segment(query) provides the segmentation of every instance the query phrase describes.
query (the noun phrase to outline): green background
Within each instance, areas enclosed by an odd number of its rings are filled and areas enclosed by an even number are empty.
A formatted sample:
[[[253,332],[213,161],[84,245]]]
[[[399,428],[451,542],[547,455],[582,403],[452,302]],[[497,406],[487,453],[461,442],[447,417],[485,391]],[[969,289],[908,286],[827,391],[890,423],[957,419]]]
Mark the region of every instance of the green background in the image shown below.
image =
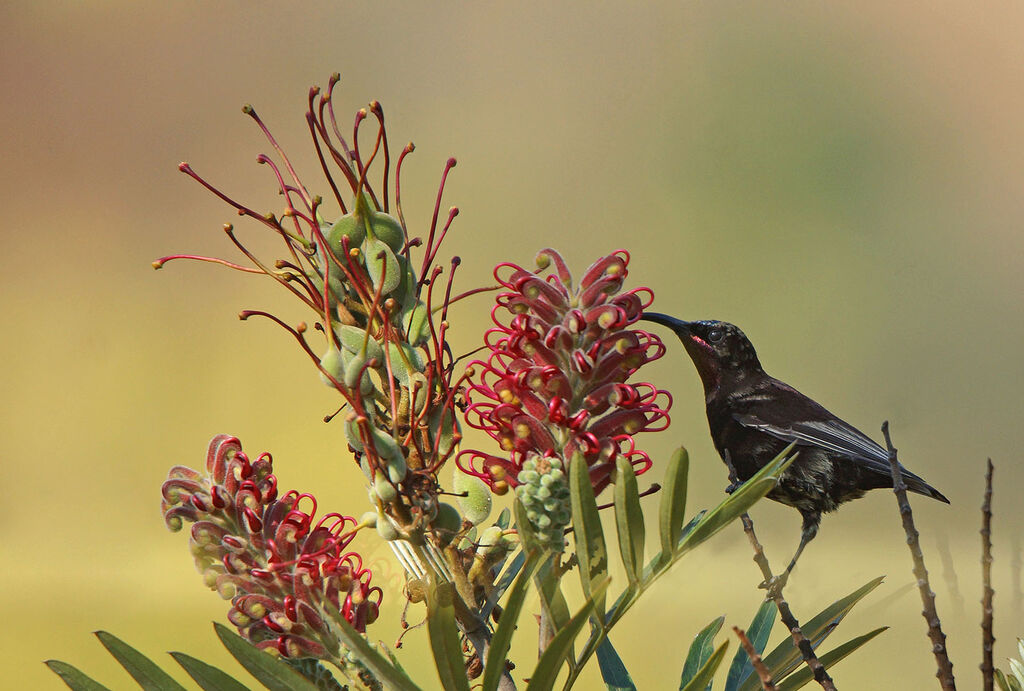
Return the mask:
[[[130,684],[88,632],[109,629],[154,656],[176,648],[215,662],[225,660],[208,622],[222,618],[227,606],[199,583],[182,534],[168,534],[159,515],[159,486],[171,464],[202,465],[208,439],[220,431],[239,435],[249,452],[273,451],[281,485],[316,492],[323,508],[359,515],[366,507],[362,480],[346,458],[340,430],[319,421],[337,403],[291,340],[266,322],[237,322],[240,308],[266,308],[294,323],[309,316],[271,282],[206,265],[173,264],[155,274],[149,262],[165,253],[194,252],[236,258],[219,226],[234,214],[175,169],[179,159],[258,209],[279,209],[271,172],[254,161],[268,146],[238,107],[251,101],[273,129],[314,191],[324,191],[303,118],[307,88],[337,70],[344,75],[337,104],[342,121],[371,98],[383,102],[393,144],[418,143],[406,169],[406,218],[422,234],[445,157],[459,157],[445,201],[462,209],[442,255],[461,254],[460,287],[484,284],[500,260],[527,264],[542,246],[560,248],[576,271],[619,246],[632,252],[630,286],[652,286],[661,312],[734,321],[751,336],[768,371],[797,386],[872,435],[890,418],[903,462],[951,497],[951,507],[915,497],[916,514],[961,686],[977,687],[980,656],[979,513],[986,456],[997,462],[995,537],[996,658],[1003,667],[1023,626],[1019,576],[1022,476],[1020,454],[1024,271],[1024,54],[1022,5],[1012,2],[879,2],[453,3],[81,2],[8,2],[0,10],[0,187],[3,203],[0,368],[0,612],[0,667],[10,688],[60,688],[41,660],[64,658],[119,689]],[[889,578],[840,628],[835,643],[883,624],[893,628],[834,671],[841,688],[924,688],[935,672],[893,498],[877,491],[826,519],[788,588],[795,613],[805,618],[878,574]],[[737,526],[685,560],[617,628],[612,636],[641,689],[674,688],[691,636],[722,612],[730,624],[746,625],[760,598],[748,544]],[[671,431],[640,440],[658,462],[682,442],[692,451],[691,508],[715,505],[727,480],[707,434],[698,379],[677,342],[644,375],[676,396]],[[764,503],[753,512],[770,557],[781,567],[796,543],[800,517],[789,508]],[[397,567],[387,552],[359,539],[387,593],[377,636],[392,642],[398,630]],[[491,302],[485,295],[453,311],[454,344],[462,352],[479,344]],[[408,635],[403,660],[432,684],[424,633]],[[527,626],[513,656],[528,664],[532,646]],[[261,227],[238,222],[241,234],[263,248]],[[597,685],[596,667],[580,688]]]

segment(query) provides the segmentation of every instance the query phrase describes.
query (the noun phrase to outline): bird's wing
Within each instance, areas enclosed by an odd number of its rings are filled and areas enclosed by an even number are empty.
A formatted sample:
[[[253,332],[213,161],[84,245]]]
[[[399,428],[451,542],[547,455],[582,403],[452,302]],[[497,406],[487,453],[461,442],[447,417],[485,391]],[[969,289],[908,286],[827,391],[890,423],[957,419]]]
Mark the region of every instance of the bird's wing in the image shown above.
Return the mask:
[[[788,442],[796,441],[798,445],[808,445],[823,448],[860,461],[872,469],[889,474],[888,453],[880,445],[855,428],[836,418],[825,420],[809,420],[772,423],[755,414],[741,414],[734,417],[743,426],[761,431]]]

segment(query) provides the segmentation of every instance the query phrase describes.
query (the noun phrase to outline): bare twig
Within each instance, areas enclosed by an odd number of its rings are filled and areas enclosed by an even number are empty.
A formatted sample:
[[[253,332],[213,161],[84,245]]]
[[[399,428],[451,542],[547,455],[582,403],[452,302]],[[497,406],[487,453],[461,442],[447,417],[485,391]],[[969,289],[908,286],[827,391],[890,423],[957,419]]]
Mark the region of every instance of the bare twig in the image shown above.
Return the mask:
[[[743,527],[754,550],[753,559],[760,569],[768,588],[768,597],[774,600],[781,619],[789,631],[794,643],[800,651],[804,661],[812,672],[815,680],[827,691],[836,691],[833,681],[825,668],[818,659],[810,642],[803,633],[797,620],[790,609],[782,593],[782,585],[776,582],[763,548],[754,531],[753,523],[748,514],[744,513],[740,516]],[[735,486],[739,485],[738,477],[727,450],[724,459],[729,469],[729,480]]]
[[[776,691],[776,686],[773,681],[770,672],[744,631],[738,627],[734,626],[733,630],[739,639],[742,646],[747,653],[753,667],[760,680],[763,691]]]
[[[928,624],[928,633],[933,645],[933,651],[938,667],[936,675],[942,688],[947,691],[954,691],[956,687],[952,669],[953,665],[948,655],[945,642],[946,638],[935,606],[935,595],[930,586],[928,574],[919,542],[919,534],[915,526],[911,509],[907,496],[907,489],[897,457],[897,450],[892,444],[889,432],[888,420],[882,424],[882,431],[888,449],[890,468],[902,521],[914,563],[913,573],[916,577],[923,605],[922,614]]]
[[[991,584],[991,567],[993,559],[991,551],[991,525],[992,511],[991,506],[992,492],[993,464],[988,458],[986,477],[986,483],[982,508],[983,524],[980,533],[982,537],[982,567],[984,588],[982,602],[983,661],[980,666],[983,676],[983,691],[993,691],[994,685],[993,656],[993,645],[995,639],[993,633],[993,599],[994,591]]]

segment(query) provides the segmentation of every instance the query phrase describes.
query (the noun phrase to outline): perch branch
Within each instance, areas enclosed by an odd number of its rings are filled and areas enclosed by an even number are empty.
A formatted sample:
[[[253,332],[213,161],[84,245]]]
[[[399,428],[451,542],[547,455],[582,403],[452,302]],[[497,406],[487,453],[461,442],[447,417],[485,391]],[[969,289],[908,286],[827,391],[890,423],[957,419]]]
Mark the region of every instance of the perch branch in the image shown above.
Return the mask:
[[[739,639],[742,646],[747,653],[753,667],[761,683],[762,691],[776,691],[776,686],[773,681],[770,672],[760,656],[747,636],[745,631],[734,625],[733,630]]]
[[[993,559],[991,551],[991,527],[992,511],[991,507],[992,491],[993,465],[990,458],[987,463],[986,482],[982,507],[983,524],[980,533],[982,537],[982,569],[984,588],[982,602],[983,661],[980,666],[983,676],[983,691],[994,691],[993,645],[995,639],[993,632],[993,599],[994,591],[991,584],[991,567]]]
[[[935,605],[935,595],[930,586],[928,574],[919,542],[919,534],[915,526],[911,509],[907,495],[907,489],[897,457],[897,450],[892,444],[889,432],[888,420],[882,424],[882,432],[886,442],[894,488],[907,539],[914,563],[913,573],[916,577],[923,604],[922,614],[928,624],[928,633],[933,645],[933,651],[938,667],[936,675],[944,691],[955,691],[955,682],[952,670],[953,666],[946,649],[945,637]]]
[[[764,582],[769,585],[768,596],[774,600],[781,619],[786,626],[795,644],[800,651],[804,661],[812,672],[815,680],[826,691],[836,691],[833,681],[825,668],[817,657],[810,642],[803,633],[782,592],[782,585],[775,580],[763,548],[754,531],[753,523],[748,513],[740,515],[744,530],[750,541],[754,551],[753,559],[760,569],[764,578]],[[729,479],[733,486],[739,486],[738,476],[727,450],[724,458],[729,470]]]

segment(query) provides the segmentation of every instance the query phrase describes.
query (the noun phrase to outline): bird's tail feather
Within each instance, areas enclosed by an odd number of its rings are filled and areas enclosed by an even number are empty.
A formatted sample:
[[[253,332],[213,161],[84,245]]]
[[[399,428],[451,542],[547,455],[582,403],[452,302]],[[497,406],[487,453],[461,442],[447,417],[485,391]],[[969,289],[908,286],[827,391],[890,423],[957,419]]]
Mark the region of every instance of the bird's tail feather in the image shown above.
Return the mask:
[[[907,470],[903,469],[902,476],[906,484],[909,491],[936,499],[942,502],[949,504],[949,499],[936,489],[923,480],[923,479]]]

